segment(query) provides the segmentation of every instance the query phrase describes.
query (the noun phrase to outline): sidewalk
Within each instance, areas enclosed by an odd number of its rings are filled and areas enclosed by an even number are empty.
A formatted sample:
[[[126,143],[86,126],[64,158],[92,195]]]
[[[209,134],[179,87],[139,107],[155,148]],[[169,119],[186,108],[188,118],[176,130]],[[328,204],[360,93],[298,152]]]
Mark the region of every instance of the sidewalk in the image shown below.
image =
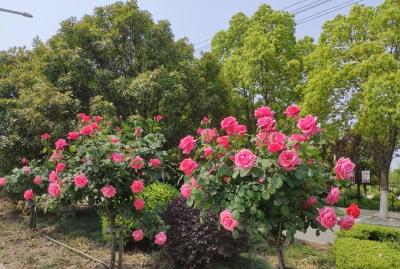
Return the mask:
[[[383,220],[379,219],[379,211],[375,210],[369,210],[361,209],[361,213],[360,218],[355,221],[358,223],[363,223],[376,225],[387,226],[395,227],[400,228],[400,212],[389,212],[389,220]],[[339,229],[335,227],[333,232],[329,230],[325,232],[323,232],[317,237],[315,233],[317,231],[314,229],[308,229],[306,233],[298,232],[295,234],[295,238],[300,240],[322,244],[332,244],[336,237],[335,233]],[[343,211],[345,210],[342,208],[336,208]]]

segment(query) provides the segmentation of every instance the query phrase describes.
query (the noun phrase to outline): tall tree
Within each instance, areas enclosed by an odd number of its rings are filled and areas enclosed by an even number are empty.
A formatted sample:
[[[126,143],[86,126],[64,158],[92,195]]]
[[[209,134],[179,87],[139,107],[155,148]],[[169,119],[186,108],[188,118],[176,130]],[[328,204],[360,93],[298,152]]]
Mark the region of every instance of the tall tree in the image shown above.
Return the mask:
[[[358,5],[354,6],[348,16],[339,16],[325,24],[317,48],[306,58],[308,77],[304,89],[304,106],[308,112],[317,114],[324,127],[336,138],[340,137],[349,130],[362,136],[363,140],[369,142],[373,158],[379,173],[381,190],[380,218],[388,218],[388,177],[390,165],[394,151],[397,146],[400,123],[400,88],[399,82],[400,54],[400,2],[388,0],[376,8]]]

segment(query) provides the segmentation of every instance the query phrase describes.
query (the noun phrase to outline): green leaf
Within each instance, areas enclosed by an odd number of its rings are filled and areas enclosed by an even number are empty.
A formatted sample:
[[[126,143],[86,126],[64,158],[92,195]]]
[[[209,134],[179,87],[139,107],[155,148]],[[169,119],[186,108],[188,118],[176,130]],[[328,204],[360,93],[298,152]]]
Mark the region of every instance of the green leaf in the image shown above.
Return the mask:
[[[278,189],[282,187],[283,184],[283,180],[278,176],[274,176],[272,179],[272,184],[274,187],[274,188]]]
[[[286,217],[288,217],[290,213],[289,208],[285,205],[284,204],[281,208],[281,213]]]
[[[244,169],[240,169],[240,177],[242,177],[242,178],[247,176],[249,174],[250,170]]]
[[[262,198],[265,200],[269,200],[270,196],[270,194],[268,190],[264,190],[262,193]]]
[[[233,230],[235,231],[232,231],[232,236],[234,239],[238,239],[239,237],[239,232],[237,230]]]
[[[272,166],[273,162],[271,159],[261,159],[260,162],[263,168],[270,168]]]
[[[237,176],[239,175],[240,170],[239,169],[235,169],[232,175],[233,180],[234,179],[238,177]]]

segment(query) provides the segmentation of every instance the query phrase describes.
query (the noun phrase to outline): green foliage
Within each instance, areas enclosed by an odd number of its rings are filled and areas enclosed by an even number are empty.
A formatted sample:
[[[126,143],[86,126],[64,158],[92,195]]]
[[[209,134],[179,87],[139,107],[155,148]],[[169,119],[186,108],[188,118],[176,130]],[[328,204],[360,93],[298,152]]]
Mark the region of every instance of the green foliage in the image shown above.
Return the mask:
[[[147,185],[144,190],[139,196],[145,201],[145,210],[152,211],[156,209],[161,209],[169,203],[170,201],[179,196],[179,193],[177,189],[170,185],[156,182],[151,184]]]
[[[336,258],[336,268],[341,269],[363,269],[367,268],[374,269],[388,269],[397,268],[400,263],[400,258],[398,254],[398,249],[393,248],[390,244],[380,242],[356,239],[357,238],[338,238],[334,244],[334,250]]]
[[[400,241],[400,229],[396,228],[380,226],[375,225],[363,224],[356,224],[351,230],[347,231],[341,231],[337,233],[338,238],[346,238],[350,237],[362,240],[367,240],[383,242],[396,241]]]

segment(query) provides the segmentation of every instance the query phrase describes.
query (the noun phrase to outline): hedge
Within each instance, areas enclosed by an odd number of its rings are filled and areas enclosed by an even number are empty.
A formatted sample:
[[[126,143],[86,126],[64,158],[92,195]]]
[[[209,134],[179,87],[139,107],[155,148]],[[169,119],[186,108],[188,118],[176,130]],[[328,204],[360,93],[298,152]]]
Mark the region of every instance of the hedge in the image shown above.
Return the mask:
[[[400,259],[399,250],[393,247],[388,243],[374,241],[355,239],[357,238],[343,237],[337,239],[334,244],[334,249],[336,260],[336,265],[337,269],[390,269],[399,268],[400,264]]]
[[[338,238],[344,238],[349,237],[364,240],[368,240],[384,242],[389,241],[400,241],[400,229],[389,227],[380,226],[364,224],[356,224],[351,230],[347,231],[341,231],[337,233]]]

